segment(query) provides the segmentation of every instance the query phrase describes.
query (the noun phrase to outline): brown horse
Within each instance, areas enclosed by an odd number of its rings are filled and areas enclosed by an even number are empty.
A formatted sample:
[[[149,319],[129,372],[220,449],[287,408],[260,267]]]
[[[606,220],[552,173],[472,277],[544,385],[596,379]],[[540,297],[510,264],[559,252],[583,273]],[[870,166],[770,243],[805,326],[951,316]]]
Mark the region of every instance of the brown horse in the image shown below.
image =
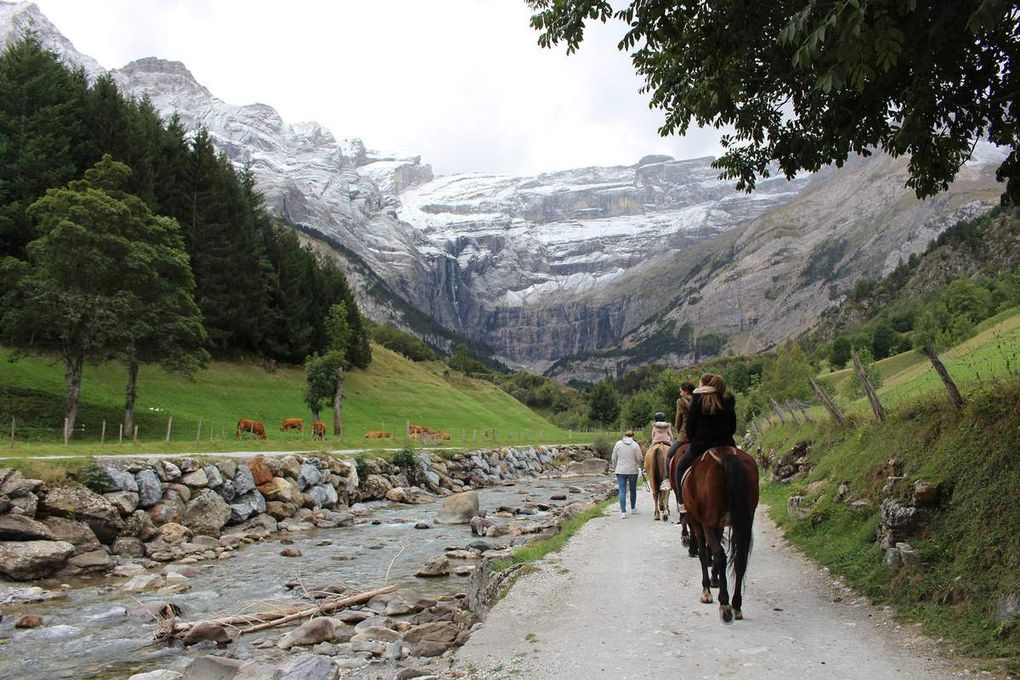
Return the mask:
[[[665,461],[669,445],[660,442],[650,446],[645,455],[644,462],[644,472],[654,499],[654,513],[653,520],[669,521],[669,487],[664,488],[667,477]]]
[[[757,465],[749,455],[734,447],[715,447],[697,458],[681,483],[683,501],[691,523],[703,573],[701,603],[712,603],[711,588],[718,579],[720,615],[724,623],[742,619],[742,585],[752,544],[752,529],[754,514],[759,498]],[[726,525],[731,526],[729,563],[734,571],[733,597],[731,606],[726,575],[727,559],[723,542],[723,532]],[[713,579],[708,575],[711,567]]]

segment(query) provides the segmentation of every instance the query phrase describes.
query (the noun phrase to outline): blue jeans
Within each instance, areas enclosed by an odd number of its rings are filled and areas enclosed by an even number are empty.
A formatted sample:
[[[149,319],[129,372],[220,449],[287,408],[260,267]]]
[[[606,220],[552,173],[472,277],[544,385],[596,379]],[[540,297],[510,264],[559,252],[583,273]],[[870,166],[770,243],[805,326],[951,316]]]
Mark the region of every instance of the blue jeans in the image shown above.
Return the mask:
[[[638,474],[634,474],[616,474],[619,491],[619,501],[622,512],[626,512],[626,491],[628,484],[630,488],[630,506],[633,511],[636,505],[637,480]]]

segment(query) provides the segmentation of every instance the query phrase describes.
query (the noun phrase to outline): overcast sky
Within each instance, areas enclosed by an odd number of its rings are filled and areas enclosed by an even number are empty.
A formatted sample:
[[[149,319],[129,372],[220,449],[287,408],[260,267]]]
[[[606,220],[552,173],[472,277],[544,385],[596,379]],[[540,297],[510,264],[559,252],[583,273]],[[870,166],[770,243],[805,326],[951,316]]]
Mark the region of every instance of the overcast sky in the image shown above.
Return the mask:
[[[663,114],[649,109],[628,57],[615,48],[623,26],[593,28],[579,53],[568,57],[562,49],[540,50],[524,0],[276,0],[35,0],[42,10],[79,49],[110,69],[147,55],[182,61],[216,96],[232,104],[265,103],[275,107],[288,122],[315,120],[327,126],[337,138],[361,137],[369,147],[421,155],[439,173],[479,170],[524,174],[588,165],[631,164],[650,152],[685,158],[719,154],[718,130],[698,130],[683,138],[657,136]]]

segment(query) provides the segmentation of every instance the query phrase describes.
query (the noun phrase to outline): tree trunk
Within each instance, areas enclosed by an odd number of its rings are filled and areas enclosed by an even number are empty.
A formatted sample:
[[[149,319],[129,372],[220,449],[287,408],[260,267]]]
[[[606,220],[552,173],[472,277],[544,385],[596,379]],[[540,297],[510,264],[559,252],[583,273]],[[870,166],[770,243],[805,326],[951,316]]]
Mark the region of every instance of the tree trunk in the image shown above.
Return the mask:
[[[845,426],[845,418],[836,404],[824,389],[812,378],[808,381],[819,400],[823,404],[830,414],[841,426]]]
[[[84,358],[80,355],[69,356],[65,355],[65,374],[67,389],[65,408],[65,438],[70,440],[72,431],[74,431],[80,391]]]
[[[886,415],[885,410],[880,401],[877,393],[869,378],[856,350],[851,350],[851,356],[856,374],[862,385],[874,413],[877,419],[884,422]]]
[[[345,372],[343,368],[338,368],[336,384],[333,400],[333,432],[334,436],[341,436],[343,428],[342,410],[343,390],[343,385],[345,377]]]
[[[923,350],[946,387],[951,404],[958,409],[962,407],[964,403],[961,393],[955,383],[950,376],[945,366],[936,353],[933,347],[929,345],[924,345]]]
[[[124,432],[129,432],[133,431],[134,421],[133,422],[134,407],[137,394],[137,380],[139,368],[139,364],[135,359],[128,362],[128,379],[126,387],[126,397],[123,421]]]

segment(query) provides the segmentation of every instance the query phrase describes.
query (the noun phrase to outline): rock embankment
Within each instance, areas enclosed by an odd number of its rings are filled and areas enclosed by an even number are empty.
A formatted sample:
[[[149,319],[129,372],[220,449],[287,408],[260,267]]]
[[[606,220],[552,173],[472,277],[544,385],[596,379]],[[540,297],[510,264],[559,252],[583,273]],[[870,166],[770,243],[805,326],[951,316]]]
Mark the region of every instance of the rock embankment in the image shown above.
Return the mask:
[[[345,458],[326,455],[259,457],[246,461],[223,458],[204,461],[188,458],[143,463],[128,461],[89,466],[81,471],[76,482],[50,486],[10,468],[0,468],[0,577],[18,581],[103,573],[168,562],[185,563],[228,558],[234,549],[278,532],[353,525],[355,507],[362,501],[386,499],[398,503],[423,503],[510,480],[591,469],[591,451],[583,447],[531,447],[481,450],[446,456],[420,451],[400,466],[381,458]],[[452,521],[470,521],[477,507],[469,507],[451,515]]]

